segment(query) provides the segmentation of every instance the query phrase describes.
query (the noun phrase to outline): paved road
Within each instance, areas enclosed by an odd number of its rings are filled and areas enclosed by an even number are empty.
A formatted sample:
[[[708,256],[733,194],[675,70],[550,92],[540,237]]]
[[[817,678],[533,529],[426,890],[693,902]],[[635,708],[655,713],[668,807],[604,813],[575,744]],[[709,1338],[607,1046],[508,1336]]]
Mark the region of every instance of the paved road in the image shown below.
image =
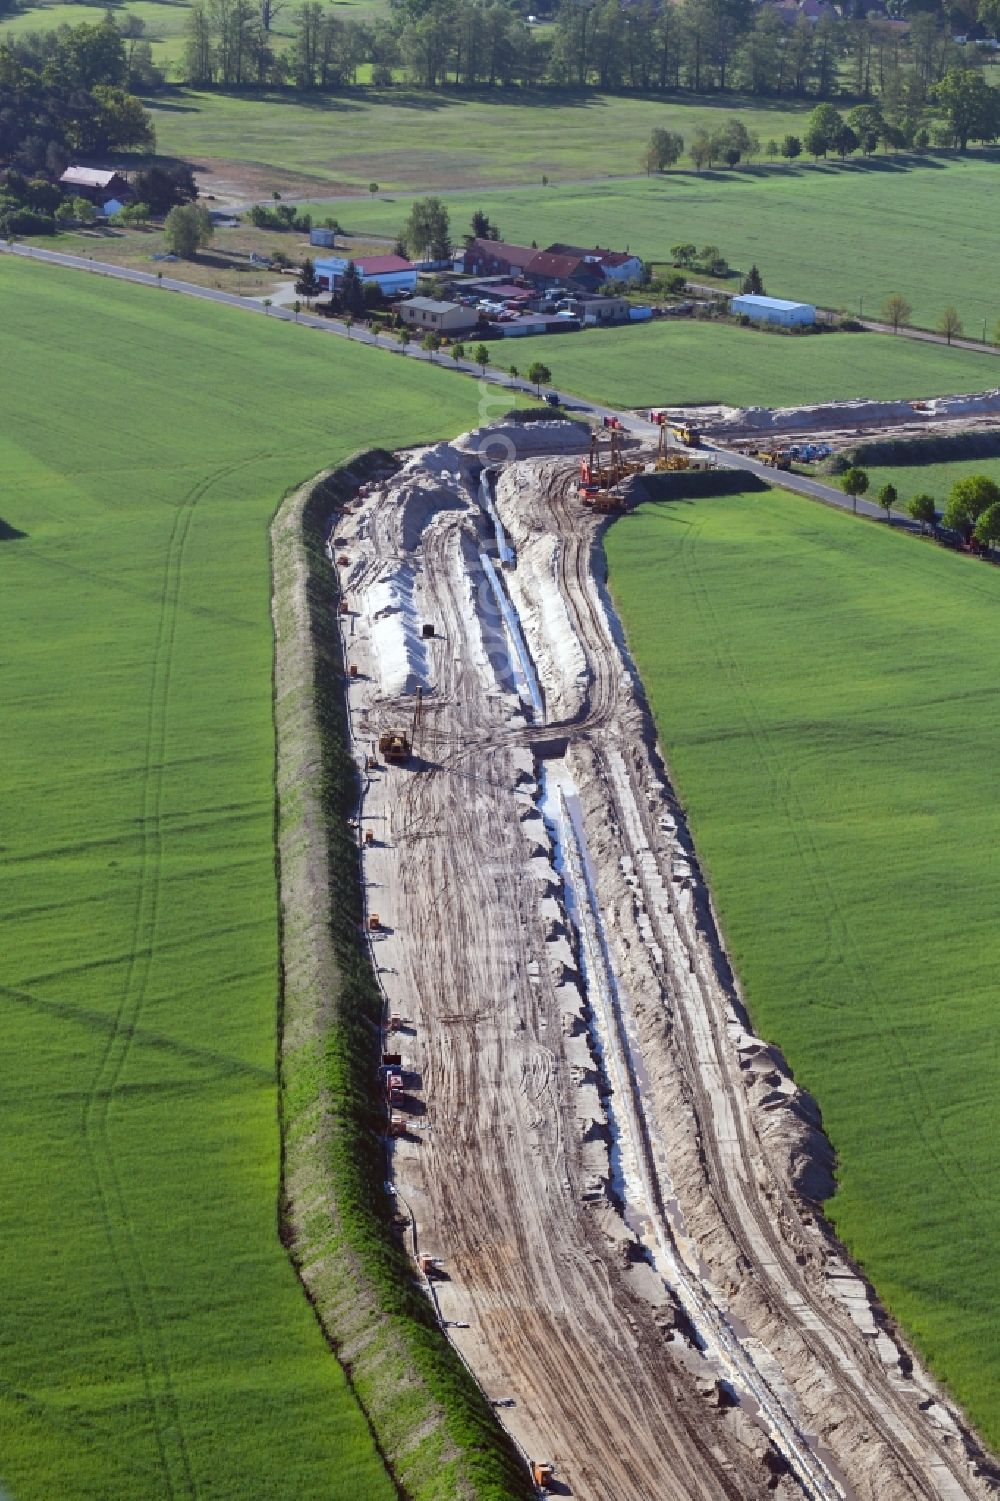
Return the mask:
[[[438,366],[467,374],[504,389],[534,394],[534,388],[525,380],[514,381],[503,371],[480,367],[469,360],[457,361],[441,351],[433,357],[414,343],[401,346],[395,338],[348,325],[340,320],[299,312],[276,305],[266,309],[260,301],[154,273],[122,267],[84,257],[0,240],[0,252],[227,305],[279,321],[294,322],[421,361],[433,360]],[[854,503],[838,489],[820,481],[788,473],[777,475],[774,470],[752,459],[708,445],[722,466],[745,470],[767,482],[847,511],[855,510]],[[550,388],[568,408],[601,418],[617,416],[628,432],[647,441],[658,438],[658,427],[633,413],[590,401]],[[885,513],[870,501],[858,500],[856,513],[880,521]],[[918,532],[916,524],[900,515],[892,524],[909,531]]]

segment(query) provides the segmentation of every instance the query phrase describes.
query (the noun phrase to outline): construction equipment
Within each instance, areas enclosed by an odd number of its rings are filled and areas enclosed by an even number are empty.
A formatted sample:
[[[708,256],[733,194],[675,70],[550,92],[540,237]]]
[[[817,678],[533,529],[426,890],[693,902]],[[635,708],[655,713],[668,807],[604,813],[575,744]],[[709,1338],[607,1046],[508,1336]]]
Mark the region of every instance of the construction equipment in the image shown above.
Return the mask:
[[[776,447],[758,450],[754,456],[759,462],[782,471],[788,471],[790,467],[790,460],[787,454]]]
[[[686,447],[697,448],[702,445],[702,436],[700,430],[688,423],[679,423],[672,428],[673,435],[679,443]]]
[[[417,735],[422,719],[422,689],[418,686],[413,719],[409,735],[405,730],[387,730],[382,732],[378,741],[378,750],[388,764],[401,764],[408,761],[416,744]]]
[[[380,931],[381,927],[380,915],[376,912],[370,912],[368,919],[368,929],[373,932]]]
[[[554,1467],[550,1462],[532,1461],[531,1468],[532,1478],[537,1488],[544,1490],[551,1484],[554,1478]]]
[[[666,472],[687,470],[693,466],[693,461],[688,454],[669,447],[667,439],[667,427],[661,423],[659,434],[657,457],[654,465],[656,472]]]

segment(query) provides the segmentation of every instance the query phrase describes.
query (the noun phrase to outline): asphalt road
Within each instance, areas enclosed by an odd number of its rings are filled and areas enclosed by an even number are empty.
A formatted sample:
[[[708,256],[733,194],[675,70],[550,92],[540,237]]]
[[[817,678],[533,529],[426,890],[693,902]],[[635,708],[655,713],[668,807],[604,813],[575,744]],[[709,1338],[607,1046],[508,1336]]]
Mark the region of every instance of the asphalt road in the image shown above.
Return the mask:
[[[402,346],[395,338],[332,319],[273,305],[266,309],[260,301],[157,274],[114,265],[84,257],[0,240],[0,252],[222,304],[279,321],[293,322],[409,358],[429,361],[509,390],[534,394],[534,387],[524,379],[513,380],[505,372],[479,366],[468,360],[457,361],[441,351],[433,356],[414,342]],[[715,454],[720,467],[743,469],[768,483],[874,520],[884,520],[884,511],[873,503],[859,498],[856,504],[835,487],[810,478],[784,472],[777,476],[774,469],[747,457],[706,444],[706,450]],[[647,441],[658,437],[658,427],[633,413],[597,403],[549,387],[567,408],[599,417],[618,417],[626,431]],[[908,518],[896,514],[892,525],[916,533],[920,528]]]

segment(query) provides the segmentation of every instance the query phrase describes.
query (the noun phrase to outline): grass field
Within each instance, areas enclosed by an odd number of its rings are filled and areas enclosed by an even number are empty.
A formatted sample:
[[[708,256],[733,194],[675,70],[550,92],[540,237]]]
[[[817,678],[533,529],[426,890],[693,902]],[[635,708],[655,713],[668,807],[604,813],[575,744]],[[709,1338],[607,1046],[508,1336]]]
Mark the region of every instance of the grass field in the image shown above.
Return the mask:
[[[987,273],[995,248],[994,203],[1000,179],[1000,160],[994,152],[973,152],[966,158],[935,156],[759,168],[745,172],[673,172],[655,179],[571,183],[556,175],[551,186],[445,194],[457,238],[467,229],[474,208],[485,208],[508,239],[520,242],[627,245],[650,261],[666,261],[672,243],[718,244],[733,265],[745,271],[753,260],[760,266],[769,293],[845,309],[876,317],[888,292],[900,290],[912,304],[916,322],[932,328],[946,303],[955,302],[970,337],[991,336],[1000,314],[1000,295]],[[333,204],[346,229],[396,234],[409,211],[407,200]],[[614,174],[634,170],[634,152],[620,149],[617,166],[604,167],[608,154],[596,150],[589,169],[577,160],[575,176],[597,177],[597,163]],[[700,112],[693,105],[675,127],[690,135]],[[795,121],[786,119],[758,133],[796,129]],[[603,112],[617,113],[609,100]]]
[[[733,325],[687,320],[663,320],[645,325],[507,340],[489,345],[492,362],[501,367],[514,363],[523,375],[534,360],[543,360],[552,371],[554,385],[577,395],[624,406],[683,403],[721,402],[739,405],[789,405],[854,397],[901,398],[980,390],[1000,381],[1000,359],[888,335],[839,333],[798,337],[762,333]]]
[[[939,510],[943,509],[952,487],[959,479],[972,475],[985,474],[1000,485],[1000,459],[975,459],[946,463],[935,463],[919,465],[865,466],[870,480],[869,491],[873,495],[883,484],[890,483],[896,486],[902,504],[918,493],[929,493],[937,502]]]
[[[996,690],[997,571],[778,492],[644,506],[614,526],[607,536],[611,581],[757,1026],[783,1047],[799,1081],[817,1096],[839,1157],[839,1190],[830,1207],[838,1227],[891,1307],[994,1446],[1000,1441],[1000,1262],[995,1253],[1000,1221],[1000,1140],[994,1123],[1000,1011],[997,993],[1000,817],[991,772],[1000,756],[1000,702]]]
[[[714,125],[736,113],[763,137],[791,130],[804,111],[792,102],[761,108],[758,101],[710,96],[688,101],[607,96],[589,92],[422,90],[401,87],[387,90],[302,98],[289,93],[247,96],[184,90],[164,101],[150,101],[159,150],[195,159],[202,156],[269,165],[312,177],[319,195],[325,182],[364,191],[373,180],[386,190],[453,189],[477,185],[538,183],[544,173],[555,181],[629,175],[639,171],[642,151],[654,126],[667,126],[692,134],[699,123]]]
[[[279,1150],[275,1070],[277,967],[268,519],[287,486],[370,440],[416,441],[475,422],[476,385],[424,366],[380,356],[305,329],[4,257],[0,265],[2,460],[0,575],[4,958],[0,1005],[4,1037],[4,1149],[0,1163],[0,1279],[7,1309],[0,1374],[0,1488],[19,1501],[151,1501],[167,1497],[387,1500],[394,1495],[342,1372],[325,1345],[276,1235]]]

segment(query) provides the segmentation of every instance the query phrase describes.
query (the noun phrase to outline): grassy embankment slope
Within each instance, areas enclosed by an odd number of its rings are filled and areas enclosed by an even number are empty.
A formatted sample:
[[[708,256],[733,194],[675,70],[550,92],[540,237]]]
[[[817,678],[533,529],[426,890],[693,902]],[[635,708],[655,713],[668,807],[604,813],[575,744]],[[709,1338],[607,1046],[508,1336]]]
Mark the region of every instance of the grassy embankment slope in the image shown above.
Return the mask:
[[[994,1105],[998,1064],[997,909],[1000,904],[1000,820],[991,773],[1000,753],[995,640],[1000,578],[996,571],[780,493],[647,505],[615,525],[606,538],[612,584],[757,1026],[783,1047],[799,1081],[816,1094],[839,1159],[840,1188],[830,1207],[836,1224],[890,1306],[993,1445],[1000,1443],[1000,1267],[996,1255],[1000,1153]]]
[[[978,391],[1000,381],[1000,361],[992,356],[888,335],[843,333],[802,336],[769,334],[728,324],[664,320],[646,325],[508,340],[490,345],[491,358],[498,366],[515,363],[522,375],[536,359],[550,367],[556,387],[588,398],[624,406],[706,402],[740,405],[793,405],[859,397],[890,399]]]
[[[285,488],[376,435],[391,445],[456,430],[475,422],[476,386],[432,369],[373,355],[343,341],[169,296],[5,259],[0,263],[2,520],[25,537],[0,543],[2,671],[3,911],[4,1154],[0,1160],[0,1279],[8,1306],[0,1381],[0,1483],[19,1501],[148,1501],[161,1496],[386,1499],[393,1493],[354,1398],[322,1338],[276,1235],[279,1152],[275,1059],[278,964],[274,854],[268,520]]]

